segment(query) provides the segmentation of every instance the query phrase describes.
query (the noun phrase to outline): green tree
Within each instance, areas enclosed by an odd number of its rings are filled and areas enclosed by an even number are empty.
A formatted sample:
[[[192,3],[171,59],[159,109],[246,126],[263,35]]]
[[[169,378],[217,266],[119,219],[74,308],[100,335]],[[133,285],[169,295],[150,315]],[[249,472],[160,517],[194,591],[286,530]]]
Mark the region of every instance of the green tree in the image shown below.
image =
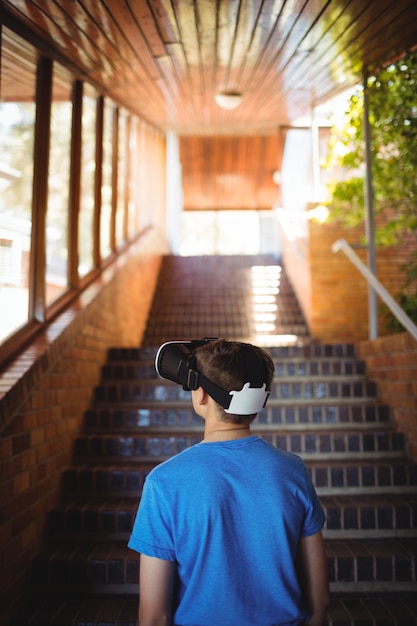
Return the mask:
[[[417,50],[404,58],[395,62],[368,79],[369,115],[371,134],[371,154],[375,213],[383,215],[374,234],[378,245],[386,246],[398,244],[405,233],[417,232]],[[340,176],[329,185],[329,199],[327,203],[330,213],[330,219],[339,219],[346,225],[357,225],[364,220],[364,146],[363,137],[363,90],[359,87],[351,97],[342,127],[333,129],[328,164]],[[399,301],[413,319],[417,319],[417,252],[404,269],[404,282],[398,294]]]

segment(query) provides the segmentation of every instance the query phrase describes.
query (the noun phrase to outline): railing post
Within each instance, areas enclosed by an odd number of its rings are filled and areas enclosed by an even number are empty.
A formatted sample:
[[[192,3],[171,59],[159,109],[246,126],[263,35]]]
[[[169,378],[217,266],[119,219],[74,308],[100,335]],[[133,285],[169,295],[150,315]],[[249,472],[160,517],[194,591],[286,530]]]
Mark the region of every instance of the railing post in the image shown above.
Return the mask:
[[[368,79],[366,69],[363,75],[364,99],[363,124],[365,167],[365,228],[367,243],[367,261],[369,269],[374,276],[376,276],[376,263],[375,240],[373,191],[372,163],[371,148],[371,137],[369,117],[369,102]],[[378,333],[377,295],[372,286],[368,283],[368,309],[369,331],[369,339],[377,339]]]

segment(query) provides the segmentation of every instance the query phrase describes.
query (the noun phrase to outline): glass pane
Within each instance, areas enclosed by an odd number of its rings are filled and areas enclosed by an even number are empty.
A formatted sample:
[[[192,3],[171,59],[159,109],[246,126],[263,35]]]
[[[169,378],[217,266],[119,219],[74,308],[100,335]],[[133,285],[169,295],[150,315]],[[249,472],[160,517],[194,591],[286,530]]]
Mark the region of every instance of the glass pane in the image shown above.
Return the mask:
[[[140,184],[140,176],[139,133],[139,125],[137,117],[133,117],[131,123],[129,143],[131,163],[130,168],[129,190],[128,211],[128,236],[131,240],[139,231],[139,208],[138,203]]]
[[[118,183],[117,198],[118,196],[116,219],[116,237],[117,247],[124,242],[124,224],[126,205],[126,169],[127,165],[126,158],[126,145],[127,123],[127,115],[124,110],[120,110],[119,119],[118,155]]]
[[[111,252],[110,242],[111,222],[112,186],[112,144],[113,106],[111,102],[106,99],[104,105],[104,120],[103,143],[103,159],[102,182],[101,205],[101,217],[100,224],[101,254],[102,258],[106,258]]]
[[[68,248],[67,236],[68,232],[68,209],[70,165],[72,102],[72,77],[60,64],[55,64],[53,72],[50,147],[48,189],[48,198],[46,222],[46,305],[50,304],[67,289],[67,270]]]
[[[32,219],[33,150],[35,115],[36,56],[35,49],[5,27],[2,32],[0,78],[0,256],[0,342],[28,321],[30,245],[31,241]]]
[[[81,180],[81,189],[79,223],[78,240],[79,265],[78,270],[80,276],[83,276],[93,269],[93,248],[94,204],[95,162],[95,140],[96,118],[96,94],[93,88],[88,85],[84,85],[82,124],[82,147]]]

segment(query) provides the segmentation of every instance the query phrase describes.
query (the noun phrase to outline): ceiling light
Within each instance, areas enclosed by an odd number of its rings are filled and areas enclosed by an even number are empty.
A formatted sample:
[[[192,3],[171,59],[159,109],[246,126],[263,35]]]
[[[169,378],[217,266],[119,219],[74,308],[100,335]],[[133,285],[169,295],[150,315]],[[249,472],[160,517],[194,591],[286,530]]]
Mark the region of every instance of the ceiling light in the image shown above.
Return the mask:
[[[222,92],[216,93],[214,97],[217,105],[224,109],[232,110],[236,108],[240,105],[242,98],[242,94],[238,92],[232,91],[226,91]]]
[[[282,180],[281,177],[281,173],[279,170],[275,170],[273,173],[272,177],[275,184],[277,185],[281,185]]]

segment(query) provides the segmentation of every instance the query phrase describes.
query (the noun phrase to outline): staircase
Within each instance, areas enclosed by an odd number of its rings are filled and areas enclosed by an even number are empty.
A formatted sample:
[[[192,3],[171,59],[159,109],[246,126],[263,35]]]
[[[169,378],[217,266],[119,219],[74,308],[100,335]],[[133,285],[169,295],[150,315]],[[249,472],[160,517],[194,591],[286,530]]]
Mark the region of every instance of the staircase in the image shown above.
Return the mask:
[[[135,626],[137,617],[138,556],[126,547],[144,480],[152,466],[201,440],[202,422],[193,412],[188,392],[173,384],[158,379],[153,366],[156,348],[165,340],[221,336],[252,341],[256,331],[251,304],[253,263],[276,265],[276,259],[246,257],[166,258],[142,348],[111,348],[91,408],[85,414],[85,431],[75,440],[73,465],[63,476],[62,504],[50,513],[50,536],[43,553],[33,562],[33,601],[26,606],[13,626]],[[296,301],[282,270],[279,291],[275,296],[278,316],[263,338],[275,362],[276,376],[268,406],[258,417],[252,430],[280,448],[299,454],[309,468],[327,517],[325,535],[333,599],[328,614],[328,626],[417,625],[417,466],[407,460],[405,438],[391,425],[389,408],[378,403],[376,387],[367,379],[363,363],[356,360],[353,344],[317,345],[311,342]],[[297,335],[299,340],[293,345],[279,345],[279,338]]]

